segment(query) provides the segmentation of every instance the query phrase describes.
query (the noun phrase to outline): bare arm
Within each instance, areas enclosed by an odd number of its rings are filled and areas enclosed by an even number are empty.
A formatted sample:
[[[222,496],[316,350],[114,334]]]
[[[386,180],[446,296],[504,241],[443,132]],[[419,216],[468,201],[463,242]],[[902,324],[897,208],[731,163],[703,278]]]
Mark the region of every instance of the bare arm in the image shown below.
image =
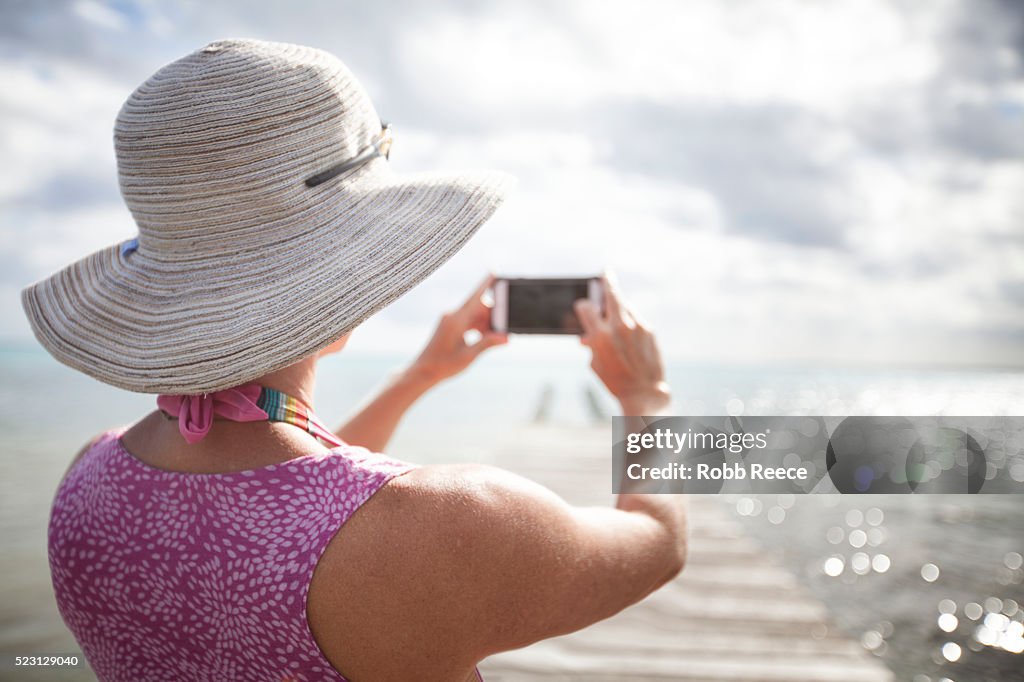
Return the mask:
[[[581,342],[592,349],[591,367],[613,395],[619,399],[623,416],[650,416],[667,413],[670,403],[670,389],[665,379],[663,363],[654,333],[624,301],[614,277],[604,276],[605,306],[603,314],[588,300],[576,301],[576,311],[584,331]],[[616,502],[616,509],[644,513],[676,532],[676,540],[685,553],[685,498],[679,495],[620,494]]]
[[[360,652],[344,672],[356,679],[463,679],[483,657],[579,629],[610,616],[636,602],[675,576],[683,567],[687,553],[685,504],[679,495],[619,495],[615,508],[572,507],[547,488],[504,470],[475,465],[422,467],[391,482],[348,522],[340,550],[349,565],[367,565],[369,570],[338,573],[336,603],[343,604],[346,620],[361,626],[344,632],[337,646],[341,651]],[[668,408],[668,392],[654,335],[630,316],[612,286],[605,316],[584,304],[578,311],[586,331],[582,341],[594,350],[593,369],[621,402],[626,415],[653,415]]]
[[[419,371],[415,365],[397,374],[367,403],[336,432],[342,440],[378,452],[383,451],[393,435],[401,419],[414,402],[436,384],[435,380]]]
[[[341,672],[353,679],[463,679],[477,663],[489,655],[576,630],[607,617],[636,602],[676,575],[685,563],[685,546],[677,540],[684,532],[685,519],[679,514],[658,515],[639,510],[571,506],[546,488],[505,470],[475,465],[423,467],[390,482],[348,522],[337,553],[345,559],[344,567],[361,566],[359,571],[340,569],[332,579],[337,589],[333,599],[346,623],[357,624],[340,632],[335,650],[351,652]]]
[[[443,315],[433,336],[424,350],[409,368],[395,375],[381,391],[336,432],[345,441],[378,452],[384,450],[405,413],[417,399],[438,383],[466,369],[484,350],[507,342],[507,335],[490,331],[490,307],[483,302],[483,295],[493,282],[493,276],[488,276],[459,309]],[[480,337],[475,343],[467,344],[464,337],[468,330],[480,331]]]

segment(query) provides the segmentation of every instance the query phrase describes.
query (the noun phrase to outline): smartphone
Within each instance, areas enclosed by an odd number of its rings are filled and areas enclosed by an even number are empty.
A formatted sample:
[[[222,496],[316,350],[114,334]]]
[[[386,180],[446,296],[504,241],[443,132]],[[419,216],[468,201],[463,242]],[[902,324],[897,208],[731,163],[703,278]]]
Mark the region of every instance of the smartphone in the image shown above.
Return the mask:
[[[576,300],[588,299],[603,311],[603,286],[600,277],[578,278],[498,278],[493,285],[494,302],[491,325],[495,331],[522,334],[581,334],[582,329],[573,307]]]

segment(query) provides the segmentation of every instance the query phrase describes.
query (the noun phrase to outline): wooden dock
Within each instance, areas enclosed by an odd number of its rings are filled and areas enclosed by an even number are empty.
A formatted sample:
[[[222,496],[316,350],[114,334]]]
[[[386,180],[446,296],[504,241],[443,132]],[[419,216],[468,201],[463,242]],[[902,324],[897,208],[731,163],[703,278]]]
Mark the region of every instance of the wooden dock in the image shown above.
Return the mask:
[[[585,630],[489,658],[479,667],[487,682],[530,680],[644,681],[655,680],[754,682],[890,682],[894,675],[852,638],[840,632],[830,620],[826,607],[802,587],[793,574],[776,563],[745,531],[716,496],[694,496],[690,498],[691,539],[688,565],[680,577],[642,602]],[[610,502],[610,430],[575,430],[533,427],[524,430],[516,448],[496,451],[492,463],[537,480],[575,504],[606,504]]]

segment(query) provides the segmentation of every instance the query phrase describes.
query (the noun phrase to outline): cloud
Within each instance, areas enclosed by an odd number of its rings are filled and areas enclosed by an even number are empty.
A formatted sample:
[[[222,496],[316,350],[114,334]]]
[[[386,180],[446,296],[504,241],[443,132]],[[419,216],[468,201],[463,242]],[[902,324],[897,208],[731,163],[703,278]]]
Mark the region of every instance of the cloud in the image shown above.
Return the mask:
[[[75,0],[72,6],[72,10],[77,16],[101,29],[106,29],[114,31],[123,31],[129,26],[125,17],[115,9],[95,0]]]
[[[725,215],[727,229],[760,238],[809,245],[842,246],[856,207],[844,193],[846,131],[818,115],[787,105],[725,105],[696,101],[668,105],[646,102],[616,103],[603,107],[607,135],[614,140],[611,164],[661,178],[673,178],[688,185],[700,187],[716,198]]]
[[[125,96],[125,88],[99,71],[86,65],[24,57],[0,61],[0,77],[7,85],[0,93],[0,147],[5,162],[0,166],[0,280],[4,296],[15,296],[0,307],[3,312],[18,310],[17,314],[4,314],[0,335],[7,337],[25,336],[28,332],[16,293],[24,286],[75,259],[135,232],[129,213],[120,201],[112,143],[112,122]]]
[[[0,93],[0,203],[0,312],[16,307],[8,298],[25,281],[134,231],[117,195],[110,132],[116,110],[132,88],[163,64],[216,38],[241,35],[315,45],[340,54],[367,87],[381,113],[396,126],[392,163],[399,171],[497,166],[520,176],[520,189],[510,202],[448,266],[369,323],[353,345],[406,350],[429,329],[436,312],[459,302],[487,266],[513,274],[588,273],[607,265],[618,269],[633,301],[656,324],[668,354],[692,358],[765,359],[992,361],[1024,363],[1018,322],[1024,259],[1024,36],[1020,5],[1009,0],[774,2],[603,3],[585,2],[428,2],[336,4],[332,2],[110,3],[92,1],[0,5],[0,77],[12,85]],[[23,334],[23,327],[11,322],[0,334]]]
[[[109,177],[101,177],[95,174],[84,174],[80,171],[64,170],[48,177],[40,183],[12,197],[7,204],[8,209],[62,212],[73,209],[103,205],[119,204],[120,198],[116,183]]]

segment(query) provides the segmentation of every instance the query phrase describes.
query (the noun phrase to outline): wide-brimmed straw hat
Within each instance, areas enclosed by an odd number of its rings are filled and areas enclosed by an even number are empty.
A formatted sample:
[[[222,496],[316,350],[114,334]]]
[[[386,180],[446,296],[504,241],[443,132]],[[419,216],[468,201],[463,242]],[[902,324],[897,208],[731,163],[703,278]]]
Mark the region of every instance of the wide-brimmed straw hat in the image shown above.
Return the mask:
[[[498,207],[509,178],[501,173],[399,174],[389,168],[390,128],[382,122],[364,90],[340,60],[326,52],[303,46],[243,39],[216,41],[160,69],[128,97],[117,118],[114,135],[121,192],[138,226],[138,238],[100,251],[23,290],[23,305],[39,342],[61,362],[114,386],[146,393],[200,394],[239,385],[293,363],[325,347],[416,285],[450,258]]]

